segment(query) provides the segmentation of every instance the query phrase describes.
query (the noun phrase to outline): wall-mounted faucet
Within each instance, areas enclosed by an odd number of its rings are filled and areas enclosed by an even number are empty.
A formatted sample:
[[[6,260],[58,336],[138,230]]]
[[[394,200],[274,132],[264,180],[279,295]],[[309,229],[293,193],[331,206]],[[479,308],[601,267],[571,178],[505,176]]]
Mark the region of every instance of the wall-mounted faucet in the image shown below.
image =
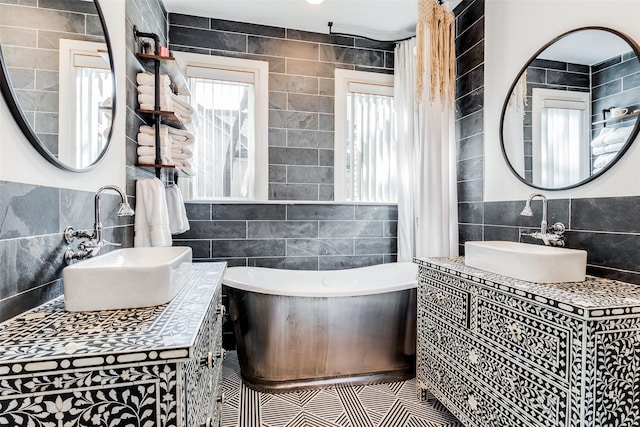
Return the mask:
[[[533,212],[531,208],[531,201],[537,198],[542,199],[542,218],[540,230],[539,232],[529,233],[520,232],[520,236],[529,236],[543,241],[545,245],[558,246],[564,246],[564,237],[565,225],[559,222],[548,228],[548,215],[547,200],[545,196],[539,193],[534,193],[529,196],[526,202],[525,206],[520,215],[529,217],[533,216]]]
[[[108,245],[115,246],[121,246],[121,244],[109,242],[103,239],[103,226],[101,221],[100,208],[100,195],[109,189],[119,194],[121,198],[121,203],[116,213],[117,217],[128,216],[133,216],[135,212],[128,203],[127,196],[119,187],[112,185],[108,185],[100,188],[96,193],[94,203],[95,210],[94,211],[95,219],[93,232],[89,233],[83,230],[75,230],[71,227],[67,227],[64,231],[65,240],[70,243],[77,238],[83,239],[76,251],[70,248],[65,251],[64,259],[67,263],[95,256],[99,252],[101,248]]]

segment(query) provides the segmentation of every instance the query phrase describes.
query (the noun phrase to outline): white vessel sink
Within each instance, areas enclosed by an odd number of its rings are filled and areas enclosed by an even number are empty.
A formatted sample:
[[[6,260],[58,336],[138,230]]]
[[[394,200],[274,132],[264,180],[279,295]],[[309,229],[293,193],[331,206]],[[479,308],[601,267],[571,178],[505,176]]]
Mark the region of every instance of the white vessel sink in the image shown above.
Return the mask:
[[[578,282],[585,281],[587,252],[583,250],[570,249],[505,241],[467,241],[465,245],[465,264],[472,267],[526,281],[541,283]]]
[[[180,277],[190,269],[192,258],[192,251],[190,247],[147,247],[143,248],[129,248],[117,250],[67,266],[63,271],[63,278],[65,309],[69,311],[90,311],[147,307],[167,303],[175,297],[183,283]]]

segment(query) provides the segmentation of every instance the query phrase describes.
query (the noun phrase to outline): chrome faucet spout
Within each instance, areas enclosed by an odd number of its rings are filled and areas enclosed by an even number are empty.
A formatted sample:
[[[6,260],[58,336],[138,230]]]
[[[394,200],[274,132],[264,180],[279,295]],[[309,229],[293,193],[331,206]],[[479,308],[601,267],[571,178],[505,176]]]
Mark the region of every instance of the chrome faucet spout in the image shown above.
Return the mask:
[[[134,211],[129,204],[126,195],[118,186],[112,185],[107,185],[102,187],[96,192],[94,205],[95,209],[94,237],[97,242],[102,242],[102,232],[103,226],[101,222],[100,209],[100,195],[108,190],[111,190],[119,194],[121,199],[121,204],[116,214],[118,217],[125,216],[134,216]]]
[[[546,197],[542,194],[538,193],[534,193],[529,196],[526,202],[525,207],[519,215],[526,216],[533,216],[533,212],[531,208],[531,204],[532,200],[538,198],[542,200],[542,218],[540,230],[541,233],[547,233],[548,229],[548,224],[547,215],[548,217],[547,201]]]

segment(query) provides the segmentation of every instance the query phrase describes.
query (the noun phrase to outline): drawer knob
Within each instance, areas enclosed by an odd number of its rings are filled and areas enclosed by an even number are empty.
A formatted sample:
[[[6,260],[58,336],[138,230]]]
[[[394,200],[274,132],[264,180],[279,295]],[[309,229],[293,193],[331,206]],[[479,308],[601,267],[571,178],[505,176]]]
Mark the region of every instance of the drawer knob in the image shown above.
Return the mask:
[[[217,307],[216,314],[221,315],[225,315],[226,311],[226,309],[224,305],[220,305]]]
[[[468,398],[467,402],[471,410],[475,411],[478,407],[478,403],[474,395],[472,394],[471,393],[468,397]]]
[[[207,417],[205,421],[205,423],[201,424],[201,427],[212,427],[212,419],[211,417]]]
[[[218,403],[223,404],[225,403],[226,399],[225,393],[223,392],[216,400]]]
[[[202,366],[206,366],[210,368],[213,366],[213,354],[212,352],[208,352],[206,357],[204,357],[201,361],[200,365]]]
[[[220,358],[224,360],[226,356],[226,351],[227,350],[221,349],[217,351],[215,356],[217,359],[221,359]]]
[[[436,340],[439,343],[443,342],[442,341],[442,337],[440,333],[439,332],[435,332]]]
[[[445,304],[446,300],[443,294],[442,293],[438,293],[436,296],[436,297],[438,304],[442,305],[443,307]]]

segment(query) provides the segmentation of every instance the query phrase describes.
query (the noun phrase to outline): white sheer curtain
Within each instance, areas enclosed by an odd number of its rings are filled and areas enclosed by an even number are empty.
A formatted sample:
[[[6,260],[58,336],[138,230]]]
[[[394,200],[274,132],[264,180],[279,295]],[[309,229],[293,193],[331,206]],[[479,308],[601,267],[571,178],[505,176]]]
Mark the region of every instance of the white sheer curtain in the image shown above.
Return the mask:
[[[453,88],[454,82],[451,59],[455,51],[453,44],[453,15],[431,0],[420,0],[419,17],[424,22],[418,24],[418,37],[398,44],[395,51],[395,105],[397,117],[398,152],[398,261],[409,261],[414,257],[439,256],[454,256],[458,254],[456,159]],[[433,51],[434,45],[439,51]]]
[[[508,102],[507,107],[505,111],[503,135],[504,147],[505,153],[511,165],[516,173],[523,177],[525,176],[524,132],[524,120],[526,101],[526,93],[527,89],[526,78],[526,71],[516,84]]]

